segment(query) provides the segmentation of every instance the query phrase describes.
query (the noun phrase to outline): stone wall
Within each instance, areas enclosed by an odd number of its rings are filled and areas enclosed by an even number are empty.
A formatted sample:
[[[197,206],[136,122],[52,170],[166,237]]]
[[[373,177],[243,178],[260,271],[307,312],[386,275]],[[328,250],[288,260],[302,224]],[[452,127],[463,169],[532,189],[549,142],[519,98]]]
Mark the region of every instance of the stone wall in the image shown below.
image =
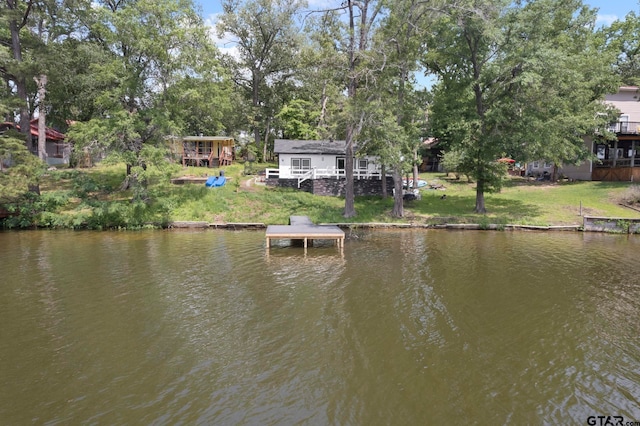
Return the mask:
[[[583,221],[583,230],[586,231],[606,232],[635,234],[640,233],[640,219],[630,218],[600,217],[584,216]]]
[[[346,179],[340,179],[322,178],[324,179],[307,180],[303,181],[299,190],[312,193],[316,195],[333,196],[344,196]],[[354,179],[354,192],[355,196],[369,196],[382,195],[382,180],[376,179]],[[266,184],[270,186],[298,189],[297,179],[280,179],[273,178],[267,179]],[[387,190],[389,194],[393,191],[393,177],[387,177]]]

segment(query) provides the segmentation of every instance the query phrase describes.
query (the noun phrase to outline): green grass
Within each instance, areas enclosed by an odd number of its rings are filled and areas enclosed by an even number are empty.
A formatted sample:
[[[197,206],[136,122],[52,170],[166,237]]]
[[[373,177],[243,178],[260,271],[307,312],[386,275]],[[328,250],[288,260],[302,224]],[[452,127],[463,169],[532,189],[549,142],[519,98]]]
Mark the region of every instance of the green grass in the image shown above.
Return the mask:
[[[290,215],[307,215],[315,223],[406,222],[426,224],[451,223],[558,225],[582,223],[581,210],[583,215],[640,218],[639,212],[618,205],[635,186],[628,183],[616,182],[580,182],[544,183],[515,178],[508,180],[500,193],[486,194],[487,215],[474,214],[475,185],[464,180],[457,181],[439,173],[424,173],[419,176],[430,184],[442,185],[445,190],[421,189],[421,199],[405,203],[405,217],[400,219],[390,217],[394,199],[378,197],[358,197],[355,201],[357,217],[347,220],[342,217],[344,198],[317,196],[296,190],[272,188],[251,183],[254,176],[246,176],[244,164],[222,167],[230,181],[222,187],[207,188],[202,184],[172,185],[168,180],[169,174],[158,174],[154,176],[148,189],[150,199],[146,202],[132,202],[132,191],[120,191],[119,187],[125,177],[125,165],[115,165],[101,165],[91,169],[53,171],[44,179],[41,189],[49,201],[40,216],[33,219],[36,225],[54,227],[86,227],[94,229],[119,228],[135,229],[151,225],[158,226],[173,221],[205,221],[213,223],[237,222],[275,224],[286,224]],[[219,169],[173,167],[172,177],[188,175],[197,176],[218,175]],[[257,164],[252,166],[255,172],[275,165]]]
[[[540,225],[553,225],[582,224],[581,215],[623,217],[640,218],[640,213],[619,205],[624,193],[631,185],[627,182],[562,182],[558,183],[540,182],[517,178],[510,178],[500,193],[485,194],[486,216],[472,213],[475,203],[475,185],[464,181],[457,181],[445,178],[443,174],[432,173],[420,175],[429,182],[438,182],[445,185],[446,191],[422,191],[423,196],[414,209],[416,213],[434,220],[441,218],[454,217],[460,222],[477,223],[488,219],[494,223],[502,223]],[[447,194],[446,200],[439,199],[443,192]]]

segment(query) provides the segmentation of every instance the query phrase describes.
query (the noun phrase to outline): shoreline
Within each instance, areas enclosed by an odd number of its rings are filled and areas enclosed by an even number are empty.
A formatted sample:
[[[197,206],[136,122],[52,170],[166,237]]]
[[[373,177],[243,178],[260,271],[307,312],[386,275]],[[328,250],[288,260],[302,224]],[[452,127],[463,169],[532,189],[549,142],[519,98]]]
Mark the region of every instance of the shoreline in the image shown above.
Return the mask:
[[[442,224],[391,223],[321,223],[318,225],[336,226],[342,229],[439,229],[462,230],[488,230],[511,231],[583,231],[583,225],[556,225],[546,226],[524,225],[508,224],[504,225],[500,224],[458,224],[454,223]],[[203,221],[176,221],[169,224],[168,229],[211,229],[234,230],[257,230],[266,229],[268,225],[261,223],[211,223]]]
[[[435,229],[458,230],[483,230],[506,231],[541,231],[600,232],[620,234],[640,234],[640,219],[616,217],[583,216],[583,225],[529,225],[507,224],[478,224],[456,223],[434,224],[366,222],[362,223],[321,223],[317,225],[334,226],[345,230],[358,229]],[[258,222],[249,222],[210,223],[205,221],[175,221],[168,224],[167,229],[212,229],[235,230],[255,230],[266,229],[268,225]]]

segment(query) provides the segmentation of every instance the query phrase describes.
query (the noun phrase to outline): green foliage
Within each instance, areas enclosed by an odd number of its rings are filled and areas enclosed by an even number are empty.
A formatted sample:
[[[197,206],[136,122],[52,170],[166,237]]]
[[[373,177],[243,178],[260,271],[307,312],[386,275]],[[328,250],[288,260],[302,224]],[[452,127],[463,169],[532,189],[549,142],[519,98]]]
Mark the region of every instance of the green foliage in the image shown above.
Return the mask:
[[[428,43],[432,48],[424,58],[424,64],[439,75],[440,79],[436,90],[432,117],[435,136],[443,140],[444,146],[461,151],[471,174],[477,181],[476,212],[485,212],[484,192],[499,188],[501,170],[494,161],[505,153],[521,161],[543,158],[556,164],[578,161],[587,155],[582,138],[604,124],[607,110],[601,101],[606,93],[615,92],[616,84],[610,68],[613,58],[594,34],[595,11],[583,7],[580,1],[538,0],[533,2],[511,4],[507,2],[484,1],[475,3],[469,9],[451,8],[436,25]]]
[[[299,32],[295,26],[295,16],[305,3],[299,0],[284,0],[280,1],[262,0],[248,0],[244,1],[226,0],[222,2],[223,13],[218,20],[217,27],[219,37],[233,37],[239,52],[238,56],[225,55],[224,62],[232,74],[232,78],[238,91],[245,97],[245,101],[253,108],[246,112],[245,125],[253,130],[254,142],[266,154],[272,123],[276,114],[289,99],[289,93],[296,89],[290,81],[295,72],[298,61],[297,51],[300,37]]]
[[[22,135],[14,131],[8,131],[0,136],[0,204],[4,201],[9,201],[19,197],[29,190],[29,186],[37,185],[40,177],[45,169],[45,165],[40,159],[29,152],[25,145]]]
[[[4,220],[3,226],[7,228],[28,228],[36,226],[49,226],[56,227],[61,225],[59,222],[53,219],[54,215],[52,213],[68,202],[70,195],[66,192],[52,192],[39,195],[33,192],[26,192],[4,205],[5,209],[12,215]]]
[[[320,112],[316,110],[314,112],[311,102],[299,99],[294,99],[282,107],[276,118],[282,123],[281,126],[284,132],[283,137],[287,139],[314,140],[319,139],[318,122]]]
[[[630,12],[623,21],[616,21],[609,28],[604,28],[601,32],[606,39],[607,43],[609,49],[616,54],[614,66],[615,72],[625,85],[635,86],[640,85],[640,16],[634,12]]]

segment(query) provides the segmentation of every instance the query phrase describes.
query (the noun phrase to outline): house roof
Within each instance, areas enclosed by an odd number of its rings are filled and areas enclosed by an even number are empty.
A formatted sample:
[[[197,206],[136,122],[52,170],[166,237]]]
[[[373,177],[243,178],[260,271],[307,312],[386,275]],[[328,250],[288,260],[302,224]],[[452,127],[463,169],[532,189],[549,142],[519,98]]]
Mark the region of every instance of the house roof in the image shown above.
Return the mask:
[[[422,144],[424,147],[428,149],[436,147],[439,143],[440,142],[438,139],[431,137],[429,137],[424,140]]]
[[[276,139],[274,142],[274,153],[279,154],[340,154],[344,155],[346,151],[346,141],[342,140],[294,140]]]
[[[46,140],[50,141],[57,142],[63,141],[66,137],[64,134],[50,127],[46,127],[45,130]],[[30,132],[33,137],[38,137],[38,120],[37,118],[30,121]],[[13,128],[20,131],[20,126],[10,122],[5,122],[0,124],[0,130],[9,128]]]
[[[182,138],[183,141],[187,141],[191,142],[196,141],[203,141],[210,142],[214,141],[225,142],[233,142],[234,139],[232,137],[224,136],[188,136]]]

